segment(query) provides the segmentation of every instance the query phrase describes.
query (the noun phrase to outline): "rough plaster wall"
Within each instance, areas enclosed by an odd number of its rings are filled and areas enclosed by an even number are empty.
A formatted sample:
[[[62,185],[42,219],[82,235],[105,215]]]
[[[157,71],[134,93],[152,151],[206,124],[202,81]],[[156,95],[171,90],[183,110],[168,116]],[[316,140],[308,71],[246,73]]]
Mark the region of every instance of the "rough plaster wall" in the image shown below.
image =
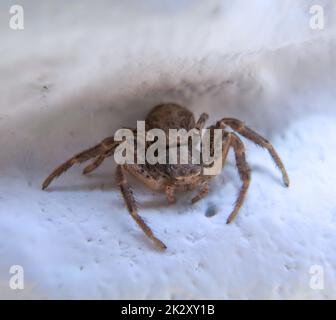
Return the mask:
[[[334,185],[336,181],[335,164],[335,90],[336,42],[335,36],[336,10],[334,1],[318,1],[325,9],[326,26],[322,32],[309,29],[309,7],[317,1],[160,1],[105,1],[97,1],[94,7],[88,0],[70,2],[22,1],[25,11],[25,31],[13,31],[8,28],[8,11],[11,1],[1,1],[0,94],[0,296],[60,298],[335,298],[336,237]],[[249,194],[237,220],[231,226],[224,225],[240,185],[231,155],[222,174],[213,181],[209,197],[191,208],[191,194],[182,195],[176,205],[167,207],[164,196],[153,193],[132,180],[143,215],[155,232],[169,246],[166,253],[157,252],[128,215],[114,183],[113,160],[107,161],[89,177],[83,177],[78,166],[55,181],[48,192],[40,191],[40,183],[53,167],[75,153],[110,135],[121,126],[135,124],[136,119],[143,119],[151,106],[166,101],[174,101],[186,105],[198,114],[204,110],[210,113],[210,123],[224,116],[238,117],[269,138],[281,155],[291,177],[291,188],[283,188],[279,174],[265,152],[246,142],[248,158],[253,172]],[[25,271],[26,289],[21,292],[8,290],[9,266],[22,265]],[[309,269],[314,264],[324,268],[324,290],[311,290]]]

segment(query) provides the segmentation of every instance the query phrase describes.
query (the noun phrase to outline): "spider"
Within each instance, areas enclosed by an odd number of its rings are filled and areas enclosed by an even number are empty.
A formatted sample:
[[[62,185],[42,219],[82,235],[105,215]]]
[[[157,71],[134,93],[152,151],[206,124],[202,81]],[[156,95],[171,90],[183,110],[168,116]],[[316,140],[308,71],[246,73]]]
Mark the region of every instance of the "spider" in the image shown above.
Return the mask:
[[[115,176],[129,213],[143,231],[155,244],[159,249],[164,250],[168,247],[156,236],[138,213],[137,205],[125,173],[130,173],[151,189],[165,192],[168,202],[173,204],[176,200],[175,195],[176,191],[185,191],[199,188],[198,192],[192,199],[192,203],[199,201],[209,192],[209,181],[215,176],[202,174],[203,164],[168,164],[152,165],[146,162],[143,164],[129,164],[117,165]],[[242,121],[232,118],[224,118],[207,128],[211,130],[222,129],[222,165],[224,166],[229,149],[233,149],[237,168],[242,184],[232,212],[227,219],[227,223],[232,222],[236,216],[244,201],[250,182],[250,169],[245,157],[245,147],[238,134],[252,141],[256,144],[266,149],[281,172],[285,186],[289,187],[289,178],[280,158],[270,142],[248,127]],[[146,131],[155,128],[163,129],[166,134],[168,129],[184,129],[188,131],[194,128],[198,130],[203,129],[208,118],[208,114],[202,113],[196,123],[193,113],[183,106],[171,103],[156,105],[146,117]],[[91,163],[83,169],[83,174],[88,174],[94,170],[108,157],[113,155],[120,142],[115,140],[113,136],[103,139],[99,144],[77,154],[55,169],[46,179],[41,188],[46,189],[54,178],[59,176],[75,164],[79,164],[93,159]]]

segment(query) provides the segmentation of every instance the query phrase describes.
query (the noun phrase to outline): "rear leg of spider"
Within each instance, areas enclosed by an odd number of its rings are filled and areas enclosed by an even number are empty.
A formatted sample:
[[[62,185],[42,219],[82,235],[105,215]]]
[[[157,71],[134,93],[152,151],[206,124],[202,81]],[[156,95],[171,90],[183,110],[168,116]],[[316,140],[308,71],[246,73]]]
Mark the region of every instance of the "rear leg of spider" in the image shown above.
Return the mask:
[[[119,164],[116,169],[116,181],[119,186],[127,208],[130,214],[135,221],[138,225],[143,231],[155,244],[159,249],[164,250],[167,248],[165,244],[162,241],[155,237],[152,231],[138,213],[136,203],[132,191],[129,186],[127,182],[123,167]]]

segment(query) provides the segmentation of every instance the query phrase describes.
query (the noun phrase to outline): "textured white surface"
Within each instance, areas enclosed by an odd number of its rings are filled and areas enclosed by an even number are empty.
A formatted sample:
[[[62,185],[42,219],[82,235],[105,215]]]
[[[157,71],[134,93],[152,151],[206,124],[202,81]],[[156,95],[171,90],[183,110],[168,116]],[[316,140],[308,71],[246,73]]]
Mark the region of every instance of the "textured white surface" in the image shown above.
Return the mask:
[[[88,2],[82,0],[69,2],[65,11],[65,2],[37,1],[34,6],[24,0],[25,30],[16,32],[1,24],[0,97],[0,297],[88,298],[336,298],[336,201],[334,189],[336,184],[335,72],[336,61],[335,4],[331,1],[320,1],[326,9],[326,27],[322,32],[309,29],[309,7],[314,1],[241,1],[191,1],[167,2],[144,1],[141,7],[134,1],[100,1],[96,7],[90,7]],[[279,173],[265,152],[246,142],[248,159],[253,171],[252,180],[247,199],[236,221],[231,225],[224,224],[240,185],[232,157],[221,175],[214,180],[208,197],[195,206],[189,206],[191,194],[182,195],[176,205],[167,207],[164,196],[155,194],[132,180],[143,216],[169,248],[165,253],[157,252],[128,215],[114,182],[112,157],[89,177],[83,177],[78,166],[55,181],[48,192],[41,192],[40,184],[51,169],[73,154],[110,135],[121,126],[135,124],[135,120],[142,119],[153,105],[166,101],[175,101],[190,107],[197,114],[205,110],[211,114],[210,123],[224,116],[238,117],[269,138],[281,155],[291,177],[291,188],[283,188]],[[19,292],[8,289],[9,269],[10,265],[23,265],[25,272],[26,289]],[[311,290],[309,270],[313,264],[324,268],[324,290]],[[9,2],[1,1],[1,21],[7,21]]]

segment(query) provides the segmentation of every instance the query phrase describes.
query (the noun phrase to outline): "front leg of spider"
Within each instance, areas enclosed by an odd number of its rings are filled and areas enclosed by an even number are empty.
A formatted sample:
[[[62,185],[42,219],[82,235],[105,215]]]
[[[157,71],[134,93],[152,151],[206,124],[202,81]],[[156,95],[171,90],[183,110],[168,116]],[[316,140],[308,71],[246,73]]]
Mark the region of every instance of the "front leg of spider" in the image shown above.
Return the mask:
[[[42,190],[46,189],[53,180],[58,177],[72,167],[73,165],[82,163],[99,156],[103,153],[110,151],[112,154],[119,143],[115,141],[113,137],[109,137],[104,139],[101,143],[93,147],[83,151],[75,155],[65,162],[56,168],[44,181],[42,185]]]
[[[248,188],[250,184],[250,169],[248,164],[246,160],[245,151],[245,147],[243,143],[238,136],[233,133],[228,133],[225,144],[229,147],[233,147],[237,167],[240,178],[242,182],[242,186],[239,192],[237,200],[236,200],[234,209],[227,219],[227,224],[231,223],[237,215],[244,201]]]
[[[193,198],[192,199],[192,204],[193,204],[197,202],[203,198],[208,194],[209,190],[209,186],[207,181],[204,181],[201,186],[199,193]]]
[[[175,186],[173,184],[169,184],[165,187],[165,191],[167,199],[169,203],[170,204],[174,204],[176,202],[175,191]]]
[[[231,118],[224,118],[217,123],[218,128],[223,128],[227,125],[239,134],[253,142],[259,146],[266,149],[269,153],[275,163],[282,173],[283,181],[286,187],[290,186],[289,185],[289,177],[284,166],[282,161],[272,145],[269,141],[253,130],[247,126],[241,121],[237,119]]]
[[[127,208],[130,214],[135,221],[138,225],[143,231],[155,244],[159,249],[164,250],[167,248],[165,244],[162,241],[155,237],[152,231],[138,213],[136,203],[132,191],[129,186],[125,175],[124,168],[119,164],[116,169],[116,181],[120,188],[121,193],[123,197]]]

